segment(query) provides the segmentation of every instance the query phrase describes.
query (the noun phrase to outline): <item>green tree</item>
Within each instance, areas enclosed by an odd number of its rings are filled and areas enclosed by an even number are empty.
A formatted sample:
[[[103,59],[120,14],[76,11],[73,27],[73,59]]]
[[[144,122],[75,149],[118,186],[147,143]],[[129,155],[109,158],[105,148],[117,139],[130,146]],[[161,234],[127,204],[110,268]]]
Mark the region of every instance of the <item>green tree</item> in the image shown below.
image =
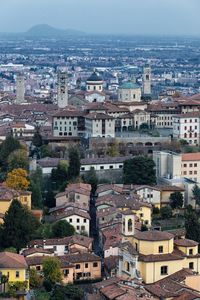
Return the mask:
[[[0,148],[0,164],[4,167],[6,166],[8,157],[12,152],[18,149],[21,149],[22,147],[18,140],[16,140],[12,135],[8,135],[5,140],[1,143]]]
[[[30,269],[29,274],[30,287],[33,288],[37,288],[41,287],[42,283],[41,277],[38,275],[36,269]]]
[[[186,238],[193,240],[199,243],[200,243],[200,223],[199,218],[197,214],[194,210],[190,209],[187,209],[185,212],[185,224],[186,234]]]
[[[52,237],[52,225],[49,223],[43,223],[45,224],[40,224],[39,228],[35,231],[33,238],[34,239],[48,239]]]
[[[147,184],[151,185],[156,183],[155,166],[154,162],[151,158],[143,156],[137,156],[124,162],[123,175],[123,180],[125,184]]]
[[[75,234],[75,230],[73,226],[65,220],[61,220],[59,221],[58,221],[52,225],[52,237],[56,237],[60,238],[73,235]]]
[[[7,162],[8,164],[8,170],[11,171],[14,169],[18,169],[19,168],[23,169],[28,170],[29,166],[29,162],[27,154],[27,151],[24,149],[18,149],[14,151],[9,154]]]
[[[69,284],[65,286],[56,285],[52,292],[52,294],[50,300],[79,300],[83,299],[84,295],[84,291],[80,288],[71,284]]]
[[[55,157],[55,154],[51,149],[49,145],[43,144],[45,145],[43,145],[40,147],[41,155],[42,158],[47,157]]]
[[[56,206],[56,202],[54,193],[52,189],[53,188],[49,188],[47,191],[46,195],[45,196],[45,206],[49,208],[55,207]]]
[[[196,183],[195,186],[193,188],[192,193],[193,191],[193,196],[195,200],[195,204],[200,205],[200,189]]]
[[[108,146],[107,151],[107,155],[111,157],[114,157],[119,156],[119,144],[116,140],[112,143],[110,143],[112,144]]]
[[[43,179],[42,172],[40,168],[37,168],[37,170],[32,172],[31,171],[30,178],[30,185],[29,189],[32,193],[32,206],[35,208],[42,208],[43,206],[43,202],[42,191],[44,187],[43,184]]]
[[[37,128],[32,139],[32,142],[35,147],[41,147],[43,143],[42,137],[40,133],[39,128]]]
[[[170,205],[172,209],[181,208],[183,207],[183,196],[181,192],[173,192],[175,193],[171,193],[170,198]]]
[[[64,161],[60,161],[57,168],[52,170],[51,177],[51,181],[56,185],[54,185],[56,189],[60,189],[61,186],[66,186],[67,182],[68,172],[68,166],[66,162]]]
[[[48,257],[43,260],[43,269],[44,279],[50,281],[52,284],[59,283],[61,282],[62,278],[60,267],[60,261],[55,257]]]
[[[143,132],[147,132],[149,129],[149,125],[146,123],[142,123],[139,128],[139,130]]]
[[[91,185],[92,190],[91,191],[92,195],[94,195],[96,191],[98,183],[98,177],[97,177],[95,169],[92,167],[87,173],[84,177],[85,182]]]
[[[17,249],[17,251],[26,246],[29,241],[31,240],[32,236],[32,234],[36,231],[39,226],[39,222],[37,220],[27,208],[23,206],[22,205],[19,201],[14,199],[4,217],[4,222],[1,228],[1,245],[5,248],[9,247],[13,247]]]
[[[71,180],[75,179],[76,178],[80,175],[80,159],[79,154],[76,148],[71,148],[69,152],[69,162],[68,175],[68,179]]]
[[[165,207],[161,207],[160,212],[161,218],[164,219],[168,219],[172,217],[172,210],[170,206],[163,206]]]

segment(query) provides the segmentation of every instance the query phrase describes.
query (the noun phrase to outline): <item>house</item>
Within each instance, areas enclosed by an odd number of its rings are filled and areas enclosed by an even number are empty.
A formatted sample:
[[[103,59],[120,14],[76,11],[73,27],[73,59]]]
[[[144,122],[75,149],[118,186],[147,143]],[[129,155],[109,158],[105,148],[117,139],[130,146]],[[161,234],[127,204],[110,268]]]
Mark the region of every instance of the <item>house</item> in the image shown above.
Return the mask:
[[[9,252],[0,252],[0,273],[5,276],[7,277],[8,283],[9,284],[16,284],[19,282],[23,284],[24,288],[24,290],[29,290],[29,281],[28,270],[28,266],[25,259],[23,255],[18,254]]]
[[[62,213],[55,215],[53,215],[49,216],[49,221],[51,222],[55,222],[59,220],[65,220],[69,223],[74,227],[76,232],[80,234],[84,233],[88,235],[89,237],[90,229],[90,217],[89,213],[84,210],[73,208],[74,209],[69,209]]]
[[[46,174],[47,176],[51,175],[52,170],[57,168],[59,163],[60,162],[65,160],[62,160],[58,158],[57,158],[46,157],[38,160],[37,161],[37,166],[42,170],[42,174],[45,176]]]
[[[60,260],[61,269],[62,275],[63,273],[62,279],[63,283],[72,283],[75,281],[100,279],[101,277],[101,258],[92,253],[80,253],[78,254],[69,254],[62,256],[58,256],[59,262]],[[27,256],[26,261],[30,269],[34,268],[35,269],[41,274],[41,273],[43,266],[43,261],[44,261],[46,257],[44,256],[36,256],[34,257],[28,257]]]
[[[3,221],[2,219],[9,208],[13,200],[16,199],[22,203],[20,204],[27,206],[30,210],[31,208],[31,192],[27,191],[16,191],[12,189],[2,186],[0,186],[0,223],[4,222]]]
[[[64,192],[59,193],[55,196],[56,200],[56,206],[60,206],[70,202],[78,203],[83,206],[87,208],[89,207],[90,197],[91,189],[91,185],[82,183],[78,183],[74,184],[69,184],[65,190]]]
[[[78,235],[75,235],[71,236],[62,238],[44,239],[33,240],[28,243],[28,248],[23,250],[23,255],[27,257],[28,256],[38,256],[43,253],[44,253],[44,255],[50,254],[52,253],[57,256],[61,256],[66,254],[69,253],[73,253],[74,251],[81,252],[90,252],[92,251],[92,247],[93,239],[89,237]]]

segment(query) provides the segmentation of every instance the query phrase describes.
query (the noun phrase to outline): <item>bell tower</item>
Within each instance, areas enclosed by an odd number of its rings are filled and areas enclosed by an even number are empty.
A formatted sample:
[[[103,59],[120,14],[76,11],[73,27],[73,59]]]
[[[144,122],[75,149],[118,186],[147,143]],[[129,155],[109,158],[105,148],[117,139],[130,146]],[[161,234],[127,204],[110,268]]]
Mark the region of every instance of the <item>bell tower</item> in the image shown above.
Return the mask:
[[[146,65],[143,70],[143,94],[149,96],[151,95],[151,69],[150,65]]]
[[[128,237],[126,238],[130,237],[134,237],[133,236],[135,232],[135,217],[134,213],[130,210],[126,210],[128,211],[123,211],[122,214],[122,234],[125,238]]]
[[[61,108],[66,108],[64,107],[68,106],[68,93],[67,78],[67,74],[64,72],[59,71],[58,74],[58,86],[57,99],[58,107]]]

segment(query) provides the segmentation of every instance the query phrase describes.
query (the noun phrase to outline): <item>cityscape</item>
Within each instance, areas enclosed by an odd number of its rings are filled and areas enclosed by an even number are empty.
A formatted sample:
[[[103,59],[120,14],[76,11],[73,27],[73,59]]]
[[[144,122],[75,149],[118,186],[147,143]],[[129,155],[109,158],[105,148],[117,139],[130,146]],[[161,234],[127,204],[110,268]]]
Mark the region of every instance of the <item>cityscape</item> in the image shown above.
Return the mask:
[[[18,5],[10,1],[0,4],[0,75],[0,299],[39,300],[149,300],[191,300],[200,299],[200,38],[198,13],[200,5],[196,0],[166,1],[149,0],[149,3],[125,0],[124,4],[112,1],[93,4],[91,0],[69,2],[49,0],[48,4],[36,0],[28,6],[23,0],[18,0]],[[61,19],[65,12],[67,19]],[[16,17],[12,18],[15,9]],[[134,15],[130,12],[134,8]]]

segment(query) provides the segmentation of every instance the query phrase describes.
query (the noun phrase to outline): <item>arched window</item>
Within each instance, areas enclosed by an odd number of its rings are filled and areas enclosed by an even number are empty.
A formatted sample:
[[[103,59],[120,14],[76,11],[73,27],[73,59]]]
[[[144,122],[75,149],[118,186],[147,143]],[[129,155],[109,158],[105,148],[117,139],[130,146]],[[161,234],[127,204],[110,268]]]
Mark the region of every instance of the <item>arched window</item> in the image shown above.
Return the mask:
[[[128,272],[130,272],[130,263],[126,261],[125,264],[125,270]]]
[[[128,222],[128,230],[130,233],[133,229],[133,224],[131,219],[129,219]]]

